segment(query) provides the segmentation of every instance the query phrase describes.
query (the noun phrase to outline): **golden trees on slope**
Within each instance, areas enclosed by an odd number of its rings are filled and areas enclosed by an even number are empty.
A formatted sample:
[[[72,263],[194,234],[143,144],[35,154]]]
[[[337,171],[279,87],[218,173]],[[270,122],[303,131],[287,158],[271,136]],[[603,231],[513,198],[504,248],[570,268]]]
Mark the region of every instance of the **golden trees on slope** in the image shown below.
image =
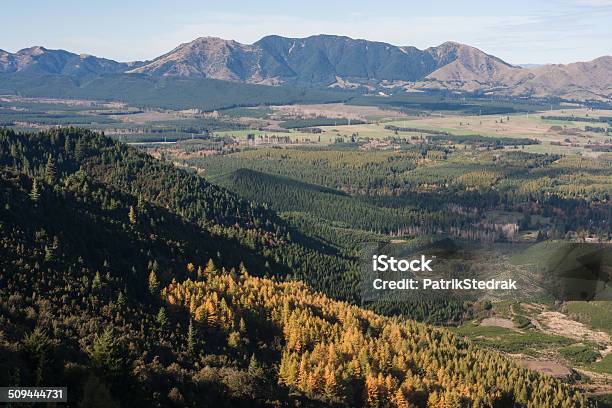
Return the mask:
[[[204,281],[174,282],[163,290],[163,296],[171,303],[187,307],[197,321],[225,330],[234,337],[245,332],[242,317],[246,311],[254,312],[283,331],[284,348],[278,366],[278,382],[314,398],[372,407],[405,407],[418,406],[437,407],[490,406],[512,400],[525,407],[557,406],[586,407],[586,400],[556,380],[525,369],[495,353],[479,349],[449,332],[404,319],[383,317],[343,302],[333,301],[298,282],[279,283],[242,274],[236,278],[222,272],[208,270]]]

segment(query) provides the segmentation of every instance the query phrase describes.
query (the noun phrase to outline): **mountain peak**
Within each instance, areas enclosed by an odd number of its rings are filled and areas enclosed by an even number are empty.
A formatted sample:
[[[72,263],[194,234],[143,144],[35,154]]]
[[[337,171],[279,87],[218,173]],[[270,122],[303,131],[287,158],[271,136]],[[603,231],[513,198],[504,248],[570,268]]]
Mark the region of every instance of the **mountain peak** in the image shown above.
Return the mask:
[[[18,51],[17,54],[26,55],[40,55],[44,53],[49,51],[49,50],[42,46],[34,46],[26,48],[25,48]]]
[[[244,81],[248,75],[243,70],[243,60],[250,57],[252,46],[241,44],[233,40],[227,40],[216,37],[200,37],[190,42],[182,44],[167,53],[144,64],[144,65],[128,71],[128,73],[140,73],[158,76],[169,76],[200,77],[234,81]]]
[[[203,36],[197,38],[190,42],[182,44],[180,45],[188,45],[193,44],[191,45],[200,44],[240,44],[234,40],[228,39],[224,39],[219,37],[213,36]]]
[[[459,47],[466,46],[465,44],[458,42],[450,40],[448,41],[446,41],[438,46],[438,48],[441,47]]]

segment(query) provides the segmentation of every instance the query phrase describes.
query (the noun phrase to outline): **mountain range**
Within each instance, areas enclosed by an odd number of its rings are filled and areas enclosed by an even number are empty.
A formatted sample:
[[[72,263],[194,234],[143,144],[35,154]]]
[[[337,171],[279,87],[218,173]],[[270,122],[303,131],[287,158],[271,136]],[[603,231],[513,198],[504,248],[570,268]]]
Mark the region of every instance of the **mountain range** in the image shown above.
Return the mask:
[[[385,43],[332,35],[318,35],[305,38],[288,38],[271,34],[252,44],[242,44],[235,41],[211,37],[203,37],[181,45],[167,53],[151,60],[125,63],[61,50],[51,50],[38,46],[11,53],[0,50],[0,73],[28,75],[64,75],[79,78],[112,74],[139,74],[154,78],[170,77],[187,78],[203,78],[263,85],[298,85],[304,87],[352,88],[368,91],[384,91],[392,88],[410,90],[444,89],[502,95],[541,97],[558,97],[570,100],[593,100],[609,102],[612,98],[612,56],[603,56],[592,61],[567,64],[541,65],[528,68],[513,65],[468,45],[450,42],[422,50],[411,46],[397,46]]]

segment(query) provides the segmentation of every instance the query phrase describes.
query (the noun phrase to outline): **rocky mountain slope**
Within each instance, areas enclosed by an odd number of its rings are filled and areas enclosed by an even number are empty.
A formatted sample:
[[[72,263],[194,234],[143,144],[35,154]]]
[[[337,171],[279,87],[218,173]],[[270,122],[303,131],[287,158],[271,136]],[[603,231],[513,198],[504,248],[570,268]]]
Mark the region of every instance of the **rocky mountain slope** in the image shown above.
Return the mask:
[[[379,86],[424,89],[443,89],[511,95],[545,97],[554,96],[568,99],[608,101],[612,99],[612,57],[604,56],[592,61],[561,65],[543,65],[529,69],[513,65],[468,45],[450,42],[422,50],[408,46],[396,46],[385,43],[332,35],[318,35],[305,38],[287,38],[271,34],[252,44],[242,44],[235,41],[211,37],[202,37],[179,46],[167,53],[150,61],[123,63],[87,55],[79,55],[61,50],[49,50],[39,46],[25,49],[13,54],[0,50],[0,73],[57,74],[74,76],[101,75],[121,73],[138,74],[154,77],[204,78],[269,85],[289,84],[302,86],[352,88],[364,87],[375,90]]]
[[[436,87],[443,86],[447,88],[473,91],[488,87],[503,87],[516,84],[530,76],[530,71],[507,63],[499,58],[486,54],[476,48],[453,42],[448,42],[439,46],[428,49],[431,54],[435,55],[437,59],[445,63],[438,69],[427,75],[424,79],[423,87],[428,87],[427,82],[433,82]]]
[[[256,73],[256,50],[254,46],[241,44],[234,41],[210,37],[196,39],[189,43],[180,45],[171,51],[143,65],[127,72],[148,74],[158,76],[200,77],[234,81],[243,81],[252,82]]]
[[[411,47],[397,47],[385,43],[351,39],[347,37],[321,35],[301,39],[287,38],[276,36],[268,36],[251,45],[245,45],[232,41],[209,37],[199,38],[189,43],[184,44],[144,65],[128,72],[167,76],[195,76],[260,83],[276,83],[293,82],[322,85],[328,85],[334,83],[338,77],[350,79],[369,80],[395,80],[414,81],[435,70],[439,65],[431,53]]]
[[[532,70],[534,77],[528,81],[519,85],[515,90],[516,93],[527,93],[537,96],[542,96],[553,94],[570,99],[610,99],[612,95],[612,56],[604,56],[588,62],[578,62],[570,64],[556,64],[540,66]]]
[[[36,46],[20,50],[15,53],[9,53],[0,49],[0,73],[12,73],[19,72],[31,74],[59,74],[77,76],[109,74],[123,72],[139,64],[138,62],[122,63],[113,60],[101,58],[85,54],[78,55],[64,50],[50,50],[40,46]]]
[[[424,80],[407,86],[413,88],[447,89],[469,91],[481,91],[506,95],[514,95],[538,97],[548,97],[553,96],[573,100],[598,100],[609,101],[612,97],[612,56],[606,56],[587,62],[579,62],[568,64],[552,64],[536,66],[530,69],[510,65],[495,57],[484,54],[478,50],[465,45],[456,44],[456,59],[428,75]]]

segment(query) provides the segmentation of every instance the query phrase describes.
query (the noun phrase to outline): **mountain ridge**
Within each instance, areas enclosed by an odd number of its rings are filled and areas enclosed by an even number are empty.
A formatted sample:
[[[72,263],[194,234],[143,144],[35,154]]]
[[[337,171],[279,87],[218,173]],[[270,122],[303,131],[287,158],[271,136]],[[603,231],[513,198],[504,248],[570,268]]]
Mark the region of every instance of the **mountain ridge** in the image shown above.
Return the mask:
[[[139,63],[135,62],[124,63],[87,54],[77,54],[63,50],[53,50],[40,46],[32,46],[34,47],[25,48],[13,53],[0,50],[0,73],[4,73],[25,72],[35,74],[57,74],[81,76],[117,73],[122,72]]]
[[[358,88],[373,91],[381,87],[425,90],[440,89],[517,96],[552,97],[581,100],[612,100],[612,56],[603,56],[591,61],[566,64],[550,64],[526,68],[512,64],[471,46],[451,41],[421,50],[412,46],[396,46],[388,43],[333,35],[316,35],[304,38],[292,38],[269,34],[250,45],[215,37],[200,37],[190,42],[183,43],[163,55],[147,61],[119,62],[86,54],[76,54],[63,50],[52,50],[39,46],[27,48],[11,53],[0,50],[0,73],[13,73],[67,75],[78,77],[124,73],[129,74],[140,74],[156,78],[170,77],[215,79],[236,82],[267,85],[294,85],[312,87]]]

